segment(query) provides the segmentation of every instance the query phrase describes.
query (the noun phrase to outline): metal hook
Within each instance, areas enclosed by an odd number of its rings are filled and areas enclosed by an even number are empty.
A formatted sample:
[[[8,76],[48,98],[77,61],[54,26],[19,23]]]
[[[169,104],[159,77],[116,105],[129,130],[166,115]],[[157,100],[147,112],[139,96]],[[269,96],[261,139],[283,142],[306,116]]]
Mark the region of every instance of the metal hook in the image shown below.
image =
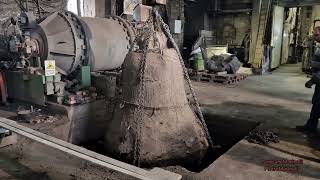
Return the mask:
[[[125,103],[123,102],[121,103],[120,104],[120,109],[123,109],[125,105]]]

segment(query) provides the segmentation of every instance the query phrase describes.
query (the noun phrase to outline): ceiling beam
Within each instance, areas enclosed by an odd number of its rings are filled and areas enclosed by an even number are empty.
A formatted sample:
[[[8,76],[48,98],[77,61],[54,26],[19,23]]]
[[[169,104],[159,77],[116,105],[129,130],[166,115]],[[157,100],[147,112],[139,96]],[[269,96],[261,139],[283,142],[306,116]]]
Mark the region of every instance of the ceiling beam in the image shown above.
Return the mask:
[[[320,5],[320,1],[318,0],[278,0],[276,3],[275,1],[275,5],[277,5],[285,7],[302,7],[309,6]]]

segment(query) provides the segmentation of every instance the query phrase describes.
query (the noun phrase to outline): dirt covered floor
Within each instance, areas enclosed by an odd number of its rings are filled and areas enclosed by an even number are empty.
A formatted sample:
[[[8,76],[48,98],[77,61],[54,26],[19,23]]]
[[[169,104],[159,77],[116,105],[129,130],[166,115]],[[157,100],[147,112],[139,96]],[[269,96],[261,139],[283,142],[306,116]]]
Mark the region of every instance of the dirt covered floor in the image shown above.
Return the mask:
[[[306,75],[301,73],[298,66],[287,65],[269,75],[261,76],[251,76],[238,84],[225,86],[201,82],[193,82],[206,118],[210,132],[215,142],[221,145],[202,167],[183,168],[179,166],[165,167],[165,169],[182,174],[186,180],[243,179],[320,179],[320,165],[319,138],[307,136],[294,130],[294,126],[303,124],[307,120],[311,106],[312,89],[305,89],[304,84],[307,79]],[[129,179],[118,173],[102,168],[20,137],[17,145],[0,149],[0,179],[92,179],[96,180],[105,179]],[[265,146],[248,143],[244,138],[254,128],[269,130],[278,134],[280,138],[280,143]],[[62,139],[68,137],[60,131],[69,125],[67,120],[62,117],[57,121],[30,125],[35,129]],[[267,171],[266,162],[275,162],[282,159],[289,160],[295,160],[303,163],[297,164],[280,164],[279,167],[297,166],[297,171],[288,172],[272,171]],[[1,116],[6,117],[13,116],[7,111],[0,111]]]
[[[21,136],[18,136],[18,143],[4,148],[0,148],[0,179],[7,180],[103,180],[134,179],[111,170],[91,163],[58,150],[52,148]],[[1,107],[0,112],[1,117],[16,120],[22,125],[63,140],[68,141],[70,135],[69,130],[72,123],[68,119],[66,114],[60,114],[60,112],[52,111],[49,112],[46,108],[42,108],[34,107],[35,111],[38,111],[34,117],[30,118],[32,121],[27,123],[25,122],[21,122],[15,111],[26,109],[30,109],[30,105],[13,103],[6,107]]]
[[[320,145],[320,141],[319,137],[310,137],[296,131],[295,126],[304,124],[308,118],[311,107],[311,101],[313,89],[306,89],[304,85],[307,79],[306,75],[302,73],[297,65],[286,65],[273,72],[272,74],[263,76],[251,76],[247,79],[234,86],[227,86],[211,85],[207,83],[194,83],[202,106],[207,118],[208,125],[214,139],[225,148],[232,147],[209,166],[198,173],[191,173],[184,168],[170,167],[172,171],[183,173],[185,179],[204,180],[219,179],[236,179],[240,180],[253,179],[320,179]],[[278,134],[280,138],[280,143],[272,144],[265,146],[248,143],[247,141],[242,139],[253,126],[258,129],[269,130]],[[282,164],[276,164],[278,160],[295,160],[296,162],[286,162]],[[291,172],[282,172],[279,170],[287,170],[294,167]],[[280,167],[277,169],[275,168],[268,171],[268,167]],[[232,142],[240,140],[233,147]]]

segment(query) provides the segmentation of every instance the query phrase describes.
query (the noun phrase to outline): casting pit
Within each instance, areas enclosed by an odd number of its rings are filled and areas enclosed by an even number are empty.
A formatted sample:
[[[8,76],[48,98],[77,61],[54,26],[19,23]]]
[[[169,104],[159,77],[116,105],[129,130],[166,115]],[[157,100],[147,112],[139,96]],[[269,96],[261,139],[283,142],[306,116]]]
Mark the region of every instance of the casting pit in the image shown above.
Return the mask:
[[[169,163],[172,166],[179,165],[184,167],[190,171],[195,172],[199,172],[201,171],[210,165],[217,159],[226,152],[232,147],[246,136],[252,130],[259,125],[259,123],[250,121],[244,119],[232,117],[228,115],[217,115],[213,113],[203,113],[209,130],[215,145],[219,145],[221,147],[208,152],[202,164],[196,164],[192,162],[188,162],[188,164],[183,164],[177,161]],[[58,124],[65,122],[69,122],[71,120],[61,121],[60,120],[55,123],[24,124],[33,128],[38,129],[38,125],[42,132],[46,133],[61,139],[67,141],[68,137],[68,133],[63,133],[64,131],[69,133],[70,127],[74,127],[69,124],[71,123],[68,123],[62,126]],[[96,152],[129,163],[133,163],[120,157],[105,153],[104,149],[105,143],[104,145],[103,133],[101,133],[101,139],[92,139],[83,143],[79,144],[79,145],[88,149]],[[163,167],[169,166],[166,165],[157,164],[152,166]],[[151,168],[151,166],[141,166],[144,168]],[[46,129],[52,129],[48,133]],[[40,127],[42,127],[41,125],[45,126],[45,129]],[[85,126],[88,128],[90,126]],[[17,108],[13,108],[14,110]]]
[[[202,164],[198,166],[193,166],[185,167],[189,170],[195,172],[199,172],[206,168],[210,165],[217,159],[231,148],[246,136],[250,133],[249,132],[256,128],[259,124],[258,122],[254,122],[243,119],[238,118],[234,118],[227,115],[223,116],[210,113],[204,113],[204,117],[206,121],[210,134],[213,140],[215,145],[220,146],[207,153],[207,155]]]
[[[172,165],[179,165],[184,167],[190,171],[195,172],[199,172],[206,168],[222,155],[228,151],[232,147],[246,136],[254,129],[260,124],[258,123],[245,120],[237,118],[234,118],[226,116],[222,116],[208,113],[204,113],[204,116],[207,123],[208,128],[215,144],[220,147],[209,151],[201,164],[196,165],[192,162],[186,164],[182,164],[178,162],[173,162]],[[116,156],[109,154],[104,154],[104,145],[103,138],[95,141],[91,141],[80,145],[95,152],[109,156],[122,161],[126,161],[126,160]],[[142,168],[152,168],[149,166],[145,166]],[[161,167],[161,164],[157,164],[156,166]]]

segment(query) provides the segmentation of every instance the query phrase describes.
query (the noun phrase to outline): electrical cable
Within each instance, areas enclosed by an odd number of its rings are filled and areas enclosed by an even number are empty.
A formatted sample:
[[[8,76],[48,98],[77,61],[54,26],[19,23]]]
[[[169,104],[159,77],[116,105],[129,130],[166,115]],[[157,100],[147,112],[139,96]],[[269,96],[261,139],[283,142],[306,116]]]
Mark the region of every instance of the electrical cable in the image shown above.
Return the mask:
[[[26,12],[28,10],[21,4],[21,0],[20,2],[17,0],[15,0],[16,4],[18,5],[21,10]]]

